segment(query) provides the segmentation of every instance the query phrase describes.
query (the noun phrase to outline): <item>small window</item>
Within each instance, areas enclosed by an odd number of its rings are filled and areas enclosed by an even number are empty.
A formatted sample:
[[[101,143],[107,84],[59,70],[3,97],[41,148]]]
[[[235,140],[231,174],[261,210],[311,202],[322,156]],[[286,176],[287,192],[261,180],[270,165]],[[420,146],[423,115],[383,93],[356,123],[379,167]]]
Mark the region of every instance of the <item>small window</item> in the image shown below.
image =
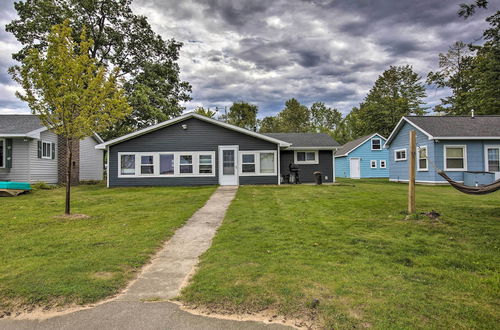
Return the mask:
[[[406,149],[397,149],[399,150],[395,150],[395,161],[403,161],[407,160]]]
[[[260,153],[260,173],[274,173],[275,164],[274,159],[274,153]]]
[[[52,143],[48,142],[42,141],[42,158],[45,159],[52,159]]]
[[[380,168],[386,168],[386,161],[384,160],[380,160]]]
[[[488,171],[493,172],[500,172],[500,147],[496,148],[495,147],[491,148],[487,148],[487,159]],[[1,141],[0,144],[1,146]]]
[[[160,175],[173,175],[174,173],[174,154],[160,154]]]
[[[193,165],[192,161],[193,159],[192,155],[180,155],[180,157],[179,172],[182,174],[192,174],[193,172]]]
[[[213,168],[212,155],[199,155],[199,174],[210,174],[213,172]]]
[[[120,164],[121,162],[121,174],[124,175],[135,175],[135,155],[121,155]]]
[[[381,150],[382,148],[381,140],[379,139],[372,139],[372,150]]]
[[[465,146],[445,146],[445,170],[466,170],[466,153]]]
[[[245,173],[255,173],[256,169],[255,160],[255,154],[242,154],[242,172]]]
[[[375,160],[371,160],[370,163],[370,168],[377,168],[377,161]]]
[[[418,148],[418,154],[417,152],[418,158],[418,170],[421,171],[427,171],[428,169],[428,162],[427,147],[423,146],[425,147],[422,147]]]
[[[154,174],[154,159],[153,155],[143,155],[145,156],[141,156],[141,174],[146,175],[150,175]]]
[[[5,140],[1,139],[0,140],[0,168],[6,167],[5,166],[5,153],[6,155],[5,148]]]
[[[298,164],[317,164],[318,162],[318,152],[316,151],[296,151],[295,154],[295,163]]]

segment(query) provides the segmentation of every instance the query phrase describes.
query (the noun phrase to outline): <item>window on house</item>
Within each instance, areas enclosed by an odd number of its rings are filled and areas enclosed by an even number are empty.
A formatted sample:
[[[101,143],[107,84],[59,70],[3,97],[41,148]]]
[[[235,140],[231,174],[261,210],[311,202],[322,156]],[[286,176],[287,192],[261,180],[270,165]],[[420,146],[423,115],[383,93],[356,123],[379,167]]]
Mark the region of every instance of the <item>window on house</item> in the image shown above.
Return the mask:
[[[395,161],[403,161],[407,160],[406,149],[397,149],[399,150],[395,150]]]
[[[372,144],[372,150],[381,150],[382,148],[381,140],[379,139],[373,139],[371,140]]]
[[[427,147],[423,146],[425,147],[419,147],[418,150],[417,154],[418,158],[418,170],[423,171],[427,171],[428,169],[428,162]]]
[[[316,151],[296,151],[295,154],[295,163],[298,164],[317,164],[318,162],[318,152]]]
[[[5,140],[1,139],[0,140],[0,168],[6,167],[5,166],[5,157],[6,153],[5,148]]]
[[[465,146],[445,146],[445,170],[466,170],[466,151]]]
[[[254,173],[256,172],[255,155],[256,154],[242,154],[242,173]]]
[[[384,160],[380,160],[380,168],[386,168],[386,161]]]
[[[42,141],[42,158],[47,159],[52,159],[52,143],[48,142]]]
[[[500,147],[496,148],[487,148],[488,171],[493,172],[500,172]],[[1,146],[1,141],[0,144]]]
[[[213,166],[212,155],[199,155],[199,174],[211,174],[213,171]]]
[[[193,156],[191,155],[180,155],[179,168],[179,172],[182,174],[192,174],[193,172],[193,165],[192,160],[193,162]]]
[[[370,163],[370,168],[377,168],[377,161],[375,160],[371,160]]]
[[[160,154],[159,160],[160,162],[160,175],[173,175],[174,173],[174,154]]]
[[[266,153],[262,152],[264,153],[260,153],[260,173],[274,173],[274,167],[275,169],[274,162],[274,153]]]
[[[154,174],[154,156],[152,155],[145,155],[141,156],[141,174],[146,175],[150,175]]]
[[[133,155],[121,155],[120,161],[121,167],[121,174],[124,175],[135,175],[135,155],[131,154]]]

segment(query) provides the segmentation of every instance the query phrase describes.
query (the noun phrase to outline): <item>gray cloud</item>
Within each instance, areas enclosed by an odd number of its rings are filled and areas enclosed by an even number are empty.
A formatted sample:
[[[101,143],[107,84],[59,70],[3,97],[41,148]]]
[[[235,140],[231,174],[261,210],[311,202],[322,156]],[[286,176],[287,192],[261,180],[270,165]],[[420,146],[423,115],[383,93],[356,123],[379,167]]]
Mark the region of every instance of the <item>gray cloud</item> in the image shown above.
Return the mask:
[[[193,100],[185,105],[189,110],[199,106],[224,108],[234,101],[243,100],[257,104],[260,109],[260,116],[271,115],[282,109],[286,100],[293,97],[308,105],[316,101],[322,101],[346,113],[361,101],[381,73],[391,65],[411,64],[421,76],[437,68],[437,55],[458,39],[469,43],[479,38],[486,27],[484,19],[488,12],[482,11],[466,21],[457,16],[458,5],[465,1],[405,0],[356,1],[348,0],[187,0],[183,1],[165,0],[135,0],[133,5],[136,12],[147,16],[154,29],[166,39],[174,38],[184,43],[179,63],[182,71],[182,77],[193,85]],[[15,85],[4,70],[13,63],[9,54],[19,46],[11,35],[1,30],[0,42],[10,50],[0,55],[0,107],[12,109],[27,108],[13,97]],[[12,0],[0,3],[0,22],[3,26],[15,16]],[[429,89],[427,101],[430,106],[435,105],[449,91]],[[500,0],[492,0],[489,8],[500,8]]]

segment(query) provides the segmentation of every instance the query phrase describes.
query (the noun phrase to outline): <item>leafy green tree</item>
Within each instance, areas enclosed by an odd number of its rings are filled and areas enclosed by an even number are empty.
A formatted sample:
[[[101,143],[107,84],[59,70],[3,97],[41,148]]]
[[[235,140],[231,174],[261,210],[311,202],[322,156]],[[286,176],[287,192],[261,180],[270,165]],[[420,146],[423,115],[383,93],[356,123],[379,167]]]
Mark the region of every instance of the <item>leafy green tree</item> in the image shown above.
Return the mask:
[[[254,130],[257,125],[257,118],[258,108],[256,105],[250,104],[246,102],[240,101],[242,102],[234,102],[230,108],[226,118],[228,123],[234,125],[250,130]]]
[[[488,1],[486,0],[477,0],[472,3],[467,4],[465,3],[460,4],[460,8],[458,12],[458,15],[462,17],[467,18],[471,16],[475,13],[478,8],[481,8],[486,9],[488,5]]]
[[[341,121],[331,135],[335,140],[341,144],[344,144],[361,136],[365,135],[365,127],[361,120],[359,115],[360,109],[356,107],[354,107],[349,114],[346,115]]]
[[[279,117],[275,116],[267,116],[260,120],[258,120],[259,132],[262,133],[272,133],[281,132],[281,126]]]
[[[94,41],[88,50],[89,57],[108,68],[121,67],[120,76],[125,79],[124,88],[128,101],[133,107],[133,112],[102,134],[106,138],[112,138],[181,114],[184,109],[180,102],[190,100],[191,85],[180,79],[177,61],[182,44],[172,39],[165,41],[151,29],[146,17],[133,14],[130,5],[133,0],[31,0],[29,1],[18,1],[14,5],[19,17],[8,24],[6,30],[12,33],[23,46],[22,50],[12,56],[22,64],[33,47],[43,52],[49,45],[48,37],[53,25],[62,23],[65,19],[69,19],[73,26],[72,38],[78,42],[83,27],[87,27],[87,33]]]
[[[311,130],[310,119],[310,110],[305,106],[301,104],[294,98],[293,98],[285,102],[285,107],[279,114],[279,127],[281,132],[307,132]]]
[[[195,113],[211,118],[214,118],[216,114],[216,112],[212,111],[209,109],[204,109],[203,107],[199,107],[194,110]]]
[[[329,108],[322,102],[316,102],[312,104],[310,109],[311,117],[311,124],[313,128],[317,131],[325,133],[330,133],[336,130],[340,124],[342,120],[342,115],[337,109],[333,108]]]
[[[18,92],[17,96],[28,103],[33,113],[39,116],[44,125],[65,139],[67,150],[66,196],[65,213],[70,215],[71,185],[72,143],[105,129],[117,121],[127,116],[131,111],[118,77],[120,72],[118,67],[110,70],[99,64],[97,60],[88,55],[93,46],[93,40],[87,38],[86,29],[82,28],[78,43],[73,40],[73,32],[67,19],[63,24],[55,25],[47,37],[46,45],[43,49],[31,48],[24,53],[23,64],[13,71],[14,79],[24,88],[24,94]]]
[[[388,136],[402,116],[409,115],[424,115],[426,112],[426,108],[422,106],[424,104],[423,99],[426,95],[425,88],[420,76],[414,72],[411,66],[407,65],[403,66],[392,66],[381,75],[378,78],[356,113],[358,129],[358,134],[363,135],[376,132]]]

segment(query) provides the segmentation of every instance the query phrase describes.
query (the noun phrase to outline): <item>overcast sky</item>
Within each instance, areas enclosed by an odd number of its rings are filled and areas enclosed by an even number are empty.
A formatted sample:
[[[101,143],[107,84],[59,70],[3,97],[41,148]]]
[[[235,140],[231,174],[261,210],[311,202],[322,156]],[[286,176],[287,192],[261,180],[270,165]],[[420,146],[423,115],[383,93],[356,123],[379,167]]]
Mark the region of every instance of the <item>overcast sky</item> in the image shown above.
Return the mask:
[[[182,78],[193,85],[192,101],[184,105],[190,110],[198,106],[223,108],[240,99],[259,105],[259,117],[273,114],[281,110],[285,101],[294,97],[307,106],[318,100],[347,113],[362,100],[378,76],[391,65],[410,64],[424,78],[428,71],[436,69],[438,52],[446,52],[449,45],[458,40],[471,42],[479,38],[486,27],[485,15],[500,7],[500,0],[490,1],[490,9],[479,13],[466,21],[457,16],[458,4],[466,0],[279,0],[208,0],[198,1],[182,0],[135,0],[133,7],[136,13],[146,15],[154,30],[166,39],[173,38],[184,43],[179,61]],[[26,105],[15,97],[16,86],[6,70],[13,62],[10,54],[21,48],[13,36],[5,31],[5,25],[16,17],[12,0],[0,0],[0,112],[28,112]],[[447,92],[428,89],[428,105],[433,106]]]

